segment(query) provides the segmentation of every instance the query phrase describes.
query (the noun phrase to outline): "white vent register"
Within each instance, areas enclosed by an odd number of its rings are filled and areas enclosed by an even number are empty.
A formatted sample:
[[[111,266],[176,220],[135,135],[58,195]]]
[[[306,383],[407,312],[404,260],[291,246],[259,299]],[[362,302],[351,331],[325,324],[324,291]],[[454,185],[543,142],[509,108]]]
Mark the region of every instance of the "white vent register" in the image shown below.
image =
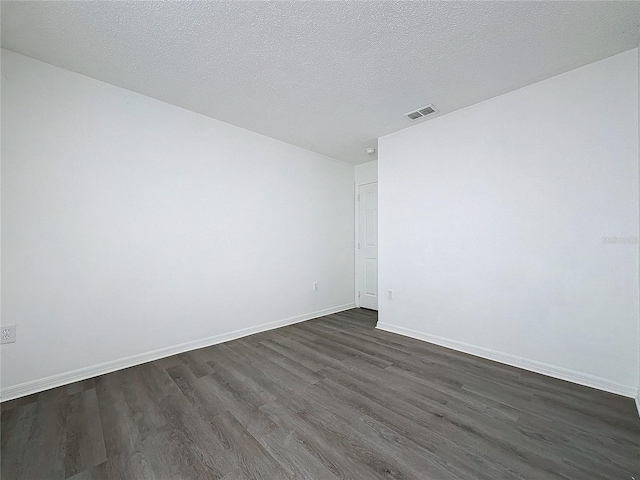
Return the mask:
[[[438,110],[431,104],[420,108],[411,112],[405,114],[403,115],[413,121],[438,112]]]

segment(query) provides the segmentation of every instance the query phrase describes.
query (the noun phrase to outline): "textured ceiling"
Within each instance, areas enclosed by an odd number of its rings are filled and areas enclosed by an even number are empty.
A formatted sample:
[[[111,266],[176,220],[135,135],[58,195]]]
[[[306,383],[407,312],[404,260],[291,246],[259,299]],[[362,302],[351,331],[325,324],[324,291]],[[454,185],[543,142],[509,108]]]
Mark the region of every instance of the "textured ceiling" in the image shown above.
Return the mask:
[[[414,124],[401,115],[431,102],[444,114],[571,69],[639,46],[640,2],[233,2],[2,2],[2,46],[13,51],[354,164],[372,160],[364,151],[381,136]]]

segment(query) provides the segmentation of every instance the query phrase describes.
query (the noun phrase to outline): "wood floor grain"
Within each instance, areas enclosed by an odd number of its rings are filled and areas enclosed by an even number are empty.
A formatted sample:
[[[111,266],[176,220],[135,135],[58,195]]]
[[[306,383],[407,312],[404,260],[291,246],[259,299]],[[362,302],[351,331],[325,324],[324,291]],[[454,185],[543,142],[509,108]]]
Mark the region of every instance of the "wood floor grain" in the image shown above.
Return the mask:
[[[640,423],[633,400],[535,374],[376,329],[377,312],[356,309],[152,362],[1,404],[1,479],[87,480],[108,479],[179,479],[267,480],[405,479],[428,480],[565,479],[640,480]]]

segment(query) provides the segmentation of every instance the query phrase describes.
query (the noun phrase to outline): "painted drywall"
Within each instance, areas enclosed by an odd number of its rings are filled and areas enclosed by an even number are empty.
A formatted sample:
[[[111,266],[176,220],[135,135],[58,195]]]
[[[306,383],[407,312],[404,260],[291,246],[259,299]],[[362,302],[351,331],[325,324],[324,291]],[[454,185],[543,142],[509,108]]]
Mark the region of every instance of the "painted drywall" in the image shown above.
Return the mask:
[[[356,185],[361,185],[378,181],[378,160],[356,165],[355,168],[355,181]]]
[[[639,166],[639,190],[640,188],[640,48],[638,48],[638,96],[639,104],[638,113],[639,111],[638,120],[638,128],[639,150],[638,162]],[[639,364],[638,373],[639,374],[638,381],[638,389],[636,395],[636,407],[640,416],[640,329],[639,327],[638,344],[638,349],[639,353],[638,358],[638,366]],[[640,240],[638,244],[639,261],[638,268],[638,283],[640,289]],[[640,214],[640,202],[639,204],[639,216]],[[639,313],[640,311],[640,300],[639,302]],[[639,314],[639,324],[640,322],[640,312]]]
[[[61,381],[134,362],[203,344],[203,339],[215,341],[353,306],[354,286],[353,166],[73,73],[3,50],[2,107],[2,322],[17,325],[18,342],[2,346],[2,392],[15,393]]]
[[[381,291],[394,290],[392,302],[381,295],[378,327],[633,397],[638,389],[638,249],[634,242],[638,235],[638,52],[634,49],[459,111],[433,119],[379,139],[379,274]]]

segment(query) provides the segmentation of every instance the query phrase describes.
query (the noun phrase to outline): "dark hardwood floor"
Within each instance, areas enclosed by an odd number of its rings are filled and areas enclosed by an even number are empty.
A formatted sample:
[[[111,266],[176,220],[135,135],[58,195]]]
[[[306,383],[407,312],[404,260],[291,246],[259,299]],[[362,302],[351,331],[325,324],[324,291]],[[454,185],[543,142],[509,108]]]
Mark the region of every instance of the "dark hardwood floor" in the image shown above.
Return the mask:
[[[233,479],[456,479],[607,479],[640,480],[640,423],[633,400],[564,382],[374,329],[376,312],[356,309],[156,361],[8,402],[2,403],[1,460],[2,479]]]

